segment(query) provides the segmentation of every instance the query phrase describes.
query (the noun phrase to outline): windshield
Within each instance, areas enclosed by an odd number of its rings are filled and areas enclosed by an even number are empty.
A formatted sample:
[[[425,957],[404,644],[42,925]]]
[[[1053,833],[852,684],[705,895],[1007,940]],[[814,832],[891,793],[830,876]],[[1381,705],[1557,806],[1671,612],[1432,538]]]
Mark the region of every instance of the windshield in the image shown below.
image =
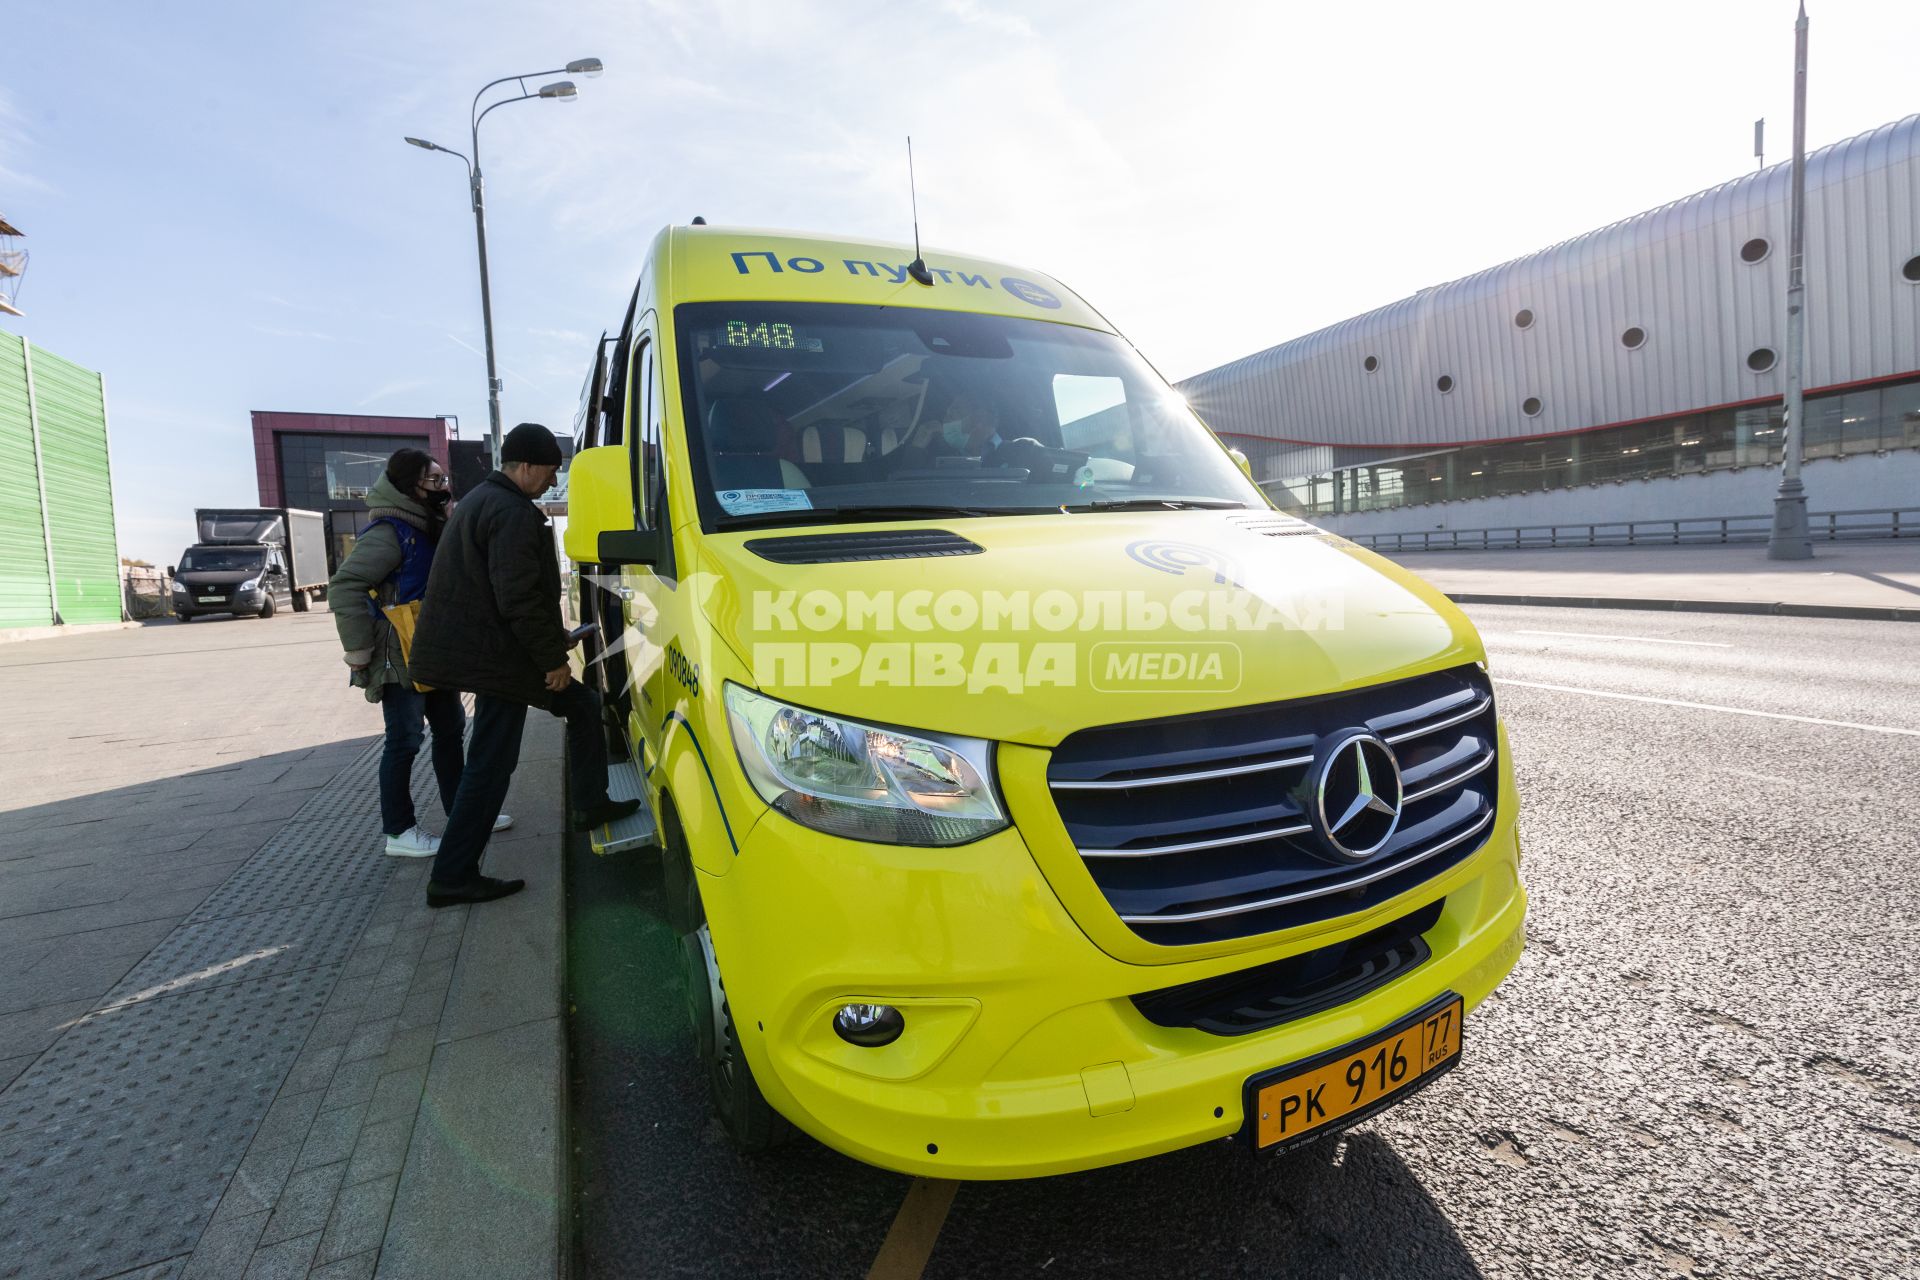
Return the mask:
[[[1109,334],[1041,321],[900,308],[820,304],[731,303],[683,305],[676,310],[688,431],[704,525],[721,528],[857,519],[1099,509],[1118,506],[1265,507],[1260,494],[1186,405],[1125,342]]]
[[[208,572],[247,571],[263,567],[265,554],[259,549],[224,549],[203,547],[187,551],[177,567],[183,572],[192,571]]]

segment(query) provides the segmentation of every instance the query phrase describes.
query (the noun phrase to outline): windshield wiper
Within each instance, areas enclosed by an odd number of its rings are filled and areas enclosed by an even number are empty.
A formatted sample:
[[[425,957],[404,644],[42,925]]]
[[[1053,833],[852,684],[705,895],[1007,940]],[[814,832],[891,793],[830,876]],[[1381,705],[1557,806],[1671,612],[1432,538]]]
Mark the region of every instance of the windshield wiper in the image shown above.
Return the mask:
[[[722,517],[716,524],[717,528],[732,529],[804,524],[984,517],[1013,514],[1026,514],[1055,510],[1051,507],[1002,508],[982,508],[953,505],[887,505],[878,504],[815,509],[810,508]]]
[[[1197,509],[1210,510],[1249,509],[1245,503],[1232,500],[1181,498],[1130,498],[1126,499],[1103,499],[1081,504],[1063,505],[1062,509],[1070,512],[1077,511],[1141,510],[1164,509],[1178,510]]]

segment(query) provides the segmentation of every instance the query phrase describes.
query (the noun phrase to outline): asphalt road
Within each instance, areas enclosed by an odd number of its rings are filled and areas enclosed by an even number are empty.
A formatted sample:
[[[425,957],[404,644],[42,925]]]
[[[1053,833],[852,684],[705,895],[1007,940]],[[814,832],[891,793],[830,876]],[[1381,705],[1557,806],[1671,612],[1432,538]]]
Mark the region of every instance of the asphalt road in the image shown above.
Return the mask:
[[[1528,948],[1511,980],[1472,1016],[1462,1068],[1338,1141],[1259,1163],[1222,1142],[1110,1170],[1017,1184],[960,1184],[923,1272],[927,1277],[1086,1276],[1920,1276],[1920,840],[1910,810],[1920,766],[1920,628],[1908,624],[1483,606],[1470,610],[1486,636],[1521,783],[1524,869],[1532,897]],[[648,854],[603,860],[575,851],[570,898],[578,1276],[864,1276],[912,1184],[802,1141],[771,1159],[736,1158],[707,1112],[680,1006],[672,943],[654,916],[659,877]]]

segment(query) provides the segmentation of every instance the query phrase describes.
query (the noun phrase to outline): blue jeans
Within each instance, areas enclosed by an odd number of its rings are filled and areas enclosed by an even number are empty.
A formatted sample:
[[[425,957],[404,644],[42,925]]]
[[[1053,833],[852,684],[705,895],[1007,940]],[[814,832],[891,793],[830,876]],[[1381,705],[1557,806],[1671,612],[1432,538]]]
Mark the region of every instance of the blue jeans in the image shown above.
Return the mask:
[[[380,702],[385,720],[385,744],[379,770],[383,832],[389,836],[401,835],[418,823],[411,794],[412,767],[425,738],[423,723],[432,727],[431,759],[439,787],[443,810],[450,815],[463,771],[464,710],[459,693],[443,690],[421,693],[404,684],[388,684],[383,688]]]

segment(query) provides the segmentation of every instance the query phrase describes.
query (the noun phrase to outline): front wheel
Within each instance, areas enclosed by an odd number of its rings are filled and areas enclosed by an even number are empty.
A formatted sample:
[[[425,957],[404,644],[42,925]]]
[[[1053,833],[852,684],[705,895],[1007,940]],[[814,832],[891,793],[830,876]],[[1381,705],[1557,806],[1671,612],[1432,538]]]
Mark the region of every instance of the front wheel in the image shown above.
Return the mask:
[[[275,609],[275,601],[271,595],[267,595],[264,599],[260,610],[257,616],[263,620],[273,617]]]
[[[675,815],[668,808],[663,815],[662,840],[670,921],[681,935],[681,963],[687,1009],[711,1101],[734,1147],[747,1155],[767,1152],[789,1140],[793,1126],[766,1102],[740,1045],[686,845]]]
[[[738,1039],[707,925],[681,938],[683,973],[687,986],[688,1010],[712,1103],[734,1147],[744,1154],[761,1154],[781,1145],[791,1136],[791,1124],[771,1107],[757,1085]]]

